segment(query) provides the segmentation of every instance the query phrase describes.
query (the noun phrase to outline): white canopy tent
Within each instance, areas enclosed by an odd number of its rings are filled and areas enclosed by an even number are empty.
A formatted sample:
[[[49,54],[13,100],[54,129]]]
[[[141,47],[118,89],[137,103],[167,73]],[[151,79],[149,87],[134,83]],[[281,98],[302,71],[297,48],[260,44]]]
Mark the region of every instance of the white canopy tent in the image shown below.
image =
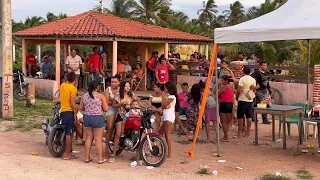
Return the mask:
[[[214,40],[215,45],[213,49],[212,58],[210,59],[216,59],[219,46],[219,44],[249,42],[269,41],[280,40],[301,40],[320,39],[320,24],[318,20],[319,16],[320,0],[287,0],[289,1],[275,11],[272,12],[257,18],[231,27],[219,28],[215,29]],[[202,102],[200,113],[198,120],[201,122],[204,110],[204,106],[207,98],[209,87],[214,69],[215,71],[215,77],[218,78],[217,67],[217,61],[211,61],[207,82]],[[218,130],[217,137],[217,147],[218,157],[220,154],[220,136]],[[309,50],[307,63],[308,71],[309,73],[310,47],[310,42],[309,45]],[[194,143],[193,145],[193,149],[187,153],[193,158]],[[308,72],[307,95],[307,104],[308,102],[308,94],[309,74]],[[200,125],[198,122],[196,135],[197,136]],[[218,99],[218,93],[216,93],[216,99]],[[219,110],[217,107],[217,114],[219,114]],[[217,124],[219,124],[219,117]]]
[[[298,40],[320,39],[320,27],[319,18],[320,0],[287,0],[289,1],[275,11],[274,11],[263,16],[257,18],[231,27],[219,28],[215,29],[214,37],[215,43],[221,44],[224,43],[252,42],[266,41],[279,40]]]

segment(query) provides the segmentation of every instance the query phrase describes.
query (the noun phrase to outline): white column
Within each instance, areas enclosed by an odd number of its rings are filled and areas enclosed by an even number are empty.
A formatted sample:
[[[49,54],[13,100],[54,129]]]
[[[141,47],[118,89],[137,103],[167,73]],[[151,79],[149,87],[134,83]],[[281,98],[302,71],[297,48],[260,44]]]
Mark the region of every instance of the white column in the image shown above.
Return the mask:
[[[56,40],[56,80],[58,84],[58,87],[60,87],[60,53],[61,49],[60,44],[60,40]]]
[[[207,43],[205,46],[205,55],[208,60],[209,60],[209,56],[208,58],[209,54],[209,45]]]
[[[112,62],[112,75],[113,77],[116,73],[117,75],[117,47],[118,45],[116,40],[114,40],[113,43],[113,47]]]
[[[164,52],[165,58],[169,59],[168,58],[168,56],[169,44],[167,42],[165,43]]]
[[[16,59],[15,58],[16,48],[15,50],[15,45],[12,45],[12,60],[15,64]]]
[[[72,46],[68,45],[68,55],[67,56],[71,54],[71,47]]]
[[[41,45],[37,45],[36,48],[37,53],[36,51],[38,63],[41,64],[42,60],[41,59]]]
[[[2,84],[2,117],[5,118],[13,118],[13,92],[12,71],[12,21],[11,4],[11,0],[1,0],[2,6],[1,5],[2,23],[2,45],[1,50],[3,53],[3,65],[2,69],[3,73]]]

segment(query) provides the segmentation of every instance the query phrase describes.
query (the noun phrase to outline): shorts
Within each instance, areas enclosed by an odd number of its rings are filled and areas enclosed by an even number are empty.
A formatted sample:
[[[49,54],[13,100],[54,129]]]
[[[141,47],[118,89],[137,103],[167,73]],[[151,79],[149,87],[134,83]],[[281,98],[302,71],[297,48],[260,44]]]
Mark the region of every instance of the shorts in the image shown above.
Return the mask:
[[[238,101],[237,117],[238,119],[242,119],[244,116],[244,114],[246,118],[252,118],[253,116],[253,102]]]
[[[168,121],[172,123],[174,123],[175,119],[175,114],[174,110],[173,112],[167,109],[166,108],[163,112],[163,121]]]
[[[227,113],[232,113],[233,109],[233,103],[231,102],[220,102],[219,112],[222,113],[229,114]]]
[[[205,121],[208,122],[213,121],[217,121],[217,118],[216,107],[212,108],[207,108],[206,106],[205,111]]]
[[[121,114],[118,114],[115,119],[115,124],[116,124],[120,122],[125,121],[120,115]]]
[[[64,129],[66,133],[66,135],[71,135],[73,132],[75,128],[74,123],[74,112],[72,111],[68,111],[66,112],[62,112],[61,111],[60,116],[62,120],[62,122],[65,126],[65,129]]]
[[[103,116],[104,115],[88,115],[84,114],[83,121],[84,119],[84,127],[87,128],[92,128],[96,129],[101,128],[105,128],[105,120]]]
[[[117,110],[111,106],[109,106],[108,113],[107,111],[106,116],[113,115],[115,115],[117,112]]]
[[[186,108],[181,108],[176,112],[179,112],[180,115],[187,115],[188,109]]]

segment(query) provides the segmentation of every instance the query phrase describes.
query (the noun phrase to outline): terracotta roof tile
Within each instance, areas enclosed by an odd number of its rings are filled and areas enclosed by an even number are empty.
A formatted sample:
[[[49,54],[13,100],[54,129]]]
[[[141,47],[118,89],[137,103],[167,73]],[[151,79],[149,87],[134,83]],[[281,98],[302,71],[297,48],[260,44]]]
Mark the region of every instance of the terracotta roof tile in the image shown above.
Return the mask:
[[[38,36],[42,37],[47,36],[91,36],[112,37],[139,38],[145,39],[149,38],[154,39],[177,40],[200,41],[204,41],[211,42],[212,40],[210,38],[192,34],[187,33],[175,30],[152,25],[146,25],[142,23],[122,18],[117,17],[112,15],[98,13],[94,11],[89,11],[84,13],[53,22],[14,33],[15,36],[23,37],[34,36]]]

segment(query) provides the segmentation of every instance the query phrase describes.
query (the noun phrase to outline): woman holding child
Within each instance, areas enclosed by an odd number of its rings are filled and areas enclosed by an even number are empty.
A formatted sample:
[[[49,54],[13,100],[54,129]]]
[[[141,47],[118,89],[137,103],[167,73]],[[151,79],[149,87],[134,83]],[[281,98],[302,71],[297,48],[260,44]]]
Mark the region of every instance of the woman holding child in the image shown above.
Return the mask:
[[[149,100],[150,102],[149,106],[151,110],[155,113],[156,119],[156,131],[158,131],[160,127],[161,122],[162,108],[162,100],[164,88],[163,84],[157,83],[156,86],[155,84],[153,90],[155,91],[150,95],[150,99]]]

